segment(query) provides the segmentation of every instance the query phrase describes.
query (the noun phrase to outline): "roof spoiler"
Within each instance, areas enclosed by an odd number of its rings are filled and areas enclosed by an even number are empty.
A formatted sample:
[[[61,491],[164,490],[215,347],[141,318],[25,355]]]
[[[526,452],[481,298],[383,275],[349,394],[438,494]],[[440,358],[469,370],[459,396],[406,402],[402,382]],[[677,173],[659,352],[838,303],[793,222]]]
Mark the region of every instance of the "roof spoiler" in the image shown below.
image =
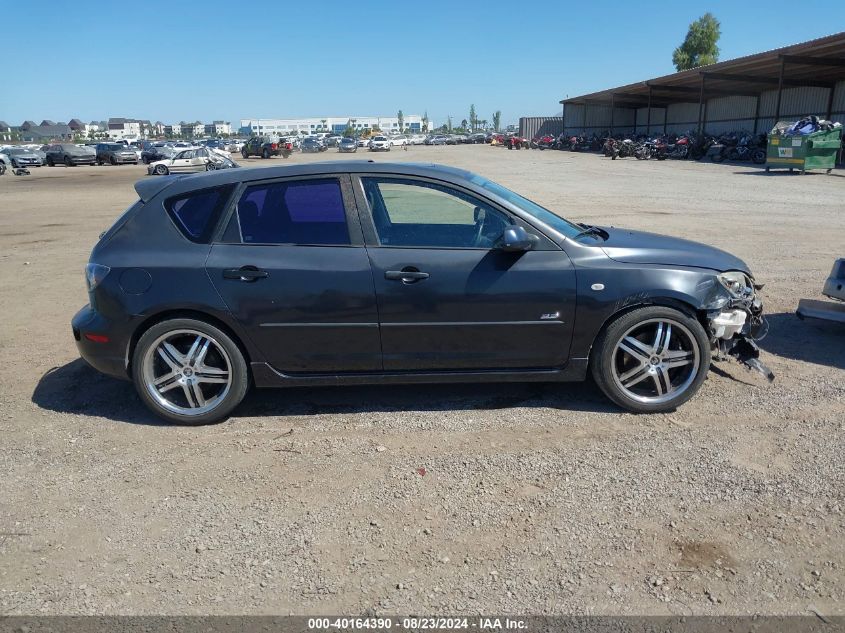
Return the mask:
[[[140,180],[135,183],[134,187],[142,202],[145,203],[176,181],[182,178],[181,174],[172,176],[161,176],[151,179]]]

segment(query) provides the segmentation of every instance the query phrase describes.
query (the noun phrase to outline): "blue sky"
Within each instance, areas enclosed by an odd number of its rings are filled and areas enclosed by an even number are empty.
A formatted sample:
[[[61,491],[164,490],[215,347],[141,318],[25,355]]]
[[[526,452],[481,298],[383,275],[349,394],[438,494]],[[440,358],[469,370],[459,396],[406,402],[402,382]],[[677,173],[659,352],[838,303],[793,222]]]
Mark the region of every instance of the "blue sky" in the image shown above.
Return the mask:
[[[481,118],[491,119],[494,110],[501,109],[503,123],[515,122],[519,116],[556,114],[562,98],[673,72],[671,52],[682,41],[690,22],[708,10],[722,22],[721,60],[827,35],[845,28],[845,2],[722,1],[512,2],[384,1],[338,2],[146,0],[142,3],[79,0],[44,10],[25,2],[9,2],[4,8],[3,69],[0,79],[0,119],[17,126],[25,119],[93,120],[122,116],[165,121],[223,119],[359,115],[422,114],[425,110],[438,126],[449,115],[459,123],[473,102]]]

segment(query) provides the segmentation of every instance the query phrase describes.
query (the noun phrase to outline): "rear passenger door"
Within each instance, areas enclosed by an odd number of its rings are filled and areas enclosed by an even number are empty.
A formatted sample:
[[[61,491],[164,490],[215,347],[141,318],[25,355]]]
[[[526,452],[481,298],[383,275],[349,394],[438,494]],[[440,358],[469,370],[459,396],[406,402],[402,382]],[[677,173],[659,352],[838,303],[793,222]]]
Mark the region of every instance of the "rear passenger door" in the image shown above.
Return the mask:
[[[208,274],[229,308],[273,367],[284,374],[368,372],[381,370],[381,352],[374,285],[348,175],[333,175],[279,179],[251,183],[243,187],[220,240],[213,244],[207,263]]]

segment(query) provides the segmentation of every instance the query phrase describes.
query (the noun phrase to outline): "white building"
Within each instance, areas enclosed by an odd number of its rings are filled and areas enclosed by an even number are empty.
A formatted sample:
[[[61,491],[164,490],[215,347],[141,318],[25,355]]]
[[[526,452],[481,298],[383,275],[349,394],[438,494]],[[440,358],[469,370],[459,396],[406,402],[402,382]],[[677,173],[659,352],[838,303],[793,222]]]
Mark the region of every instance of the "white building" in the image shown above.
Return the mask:
[[[321,132],[342,133],[351,126],[357,133],[377,129],[388,134],[405,132],[410,133],[418,133],[426,131],[421,115],[403,115],[403,129],[399,129],[398,116],[349,116],[295,119],[241,119],[241,133],[274,136],[283,136],[294,133],[309,134]]]
[[[205,124],[204,129],[205,134],[209,136],[219,136],[224,134],[229,135],[232,133],[231,127],[231,123],[220,120],[221,121],[214,121],[209,124]]]
[[[110,118],[108,121],[108,128],[107,130],[108,136],[114,139],[137,138],[141,135],[141,121],[135,119],[119,118]]]

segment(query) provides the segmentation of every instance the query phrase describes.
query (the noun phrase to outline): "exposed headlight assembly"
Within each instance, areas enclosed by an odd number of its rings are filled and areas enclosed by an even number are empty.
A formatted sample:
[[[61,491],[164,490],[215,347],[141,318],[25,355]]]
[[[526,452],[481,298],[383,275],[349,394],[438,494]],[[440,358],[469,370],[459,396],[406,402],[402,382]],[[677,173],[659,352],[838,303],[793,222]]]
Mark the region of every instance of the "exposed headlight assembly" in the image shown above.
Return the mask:
[[[744,298],[754,294],[754,287],[747,275],[739,271],[728,271],[717,276],[719,281],[728,291],[731,295],[737,298]]]

